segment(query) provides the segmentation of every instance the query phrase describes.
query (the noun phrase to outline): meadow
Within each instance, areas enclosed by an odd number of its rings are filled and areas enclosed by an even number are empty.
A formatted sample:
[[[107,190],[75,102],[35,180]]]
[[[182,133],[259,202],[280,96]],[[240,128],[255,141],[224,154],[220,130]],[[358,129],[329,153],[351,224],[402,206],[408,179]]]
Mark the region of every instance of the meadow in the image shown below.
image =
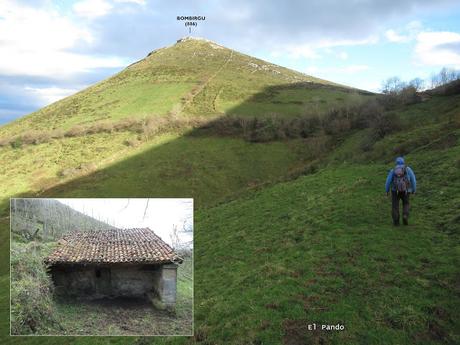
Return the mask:
[[[2,128],[0,136],[13,137],[25,130],[63,126],[67,130],[74,126],[101,120],[97,108],[91,117],[85,113],[95,102],[86,102],[86,98],[109,93],[111,86],[126,87],[134,79],[161,83],[165,80],[187,83],[190,89],[177,98],[164,98],[169,104],[168,116],[190,119],[209,117],[209,124],[189,125],[150,136],[128,130],[104,132],[52,139],[47,143],[0,147],[2,211],[0,238],[0,287],[0,329],[6,343],[60,344],[61,338],[10,338],[6,336],[9,328],[8,199],[12,195],[65,197],[193,197],[195,201],[194,305],[195,337],[145,338],[112,337],[108,338],[68,337],[68,344],[376,344],[455,344],[460,342],[458,310],[458,250],[460,190],[459,168],[460,96],[436,94],[413,104],[399,103],[381,111],[371,106],[366,114],[361,106],[379,97],[316,79],[202,42],[184,42],[170,48],[160,50],[111,79],[75,96],[75,112],[68,99]],[[391,225],[390,205],[383,188],[386,175],[397,155],[403,155],[418,177],[419,189],[413,199],[410,226],[396,228]],[[278,135],[296,126],[290,125],[292,119],[313,117],[320,119],[321,126],[306,135]],[[228,128],[234,121],[221,120],[229,116],[250,120],[250,131],[265,133],[264,140],[247,140],[242,126]],[[108,120],[120,121],[125,113],[141,119],[145,114],[140,106],[124,112],[122,105],[113,103]],[[310,332],[308,323],[344,324],[343,332]],[[212,125],[213,121],[226,124],[228,132]],[[183,56],[194,56],[193,63],[184,63]],[[61,113],[67,115],[63,122],[56,117]],[[378,115],[361,118],[359,114]],[[128,139],[137,145],[126,144]]]

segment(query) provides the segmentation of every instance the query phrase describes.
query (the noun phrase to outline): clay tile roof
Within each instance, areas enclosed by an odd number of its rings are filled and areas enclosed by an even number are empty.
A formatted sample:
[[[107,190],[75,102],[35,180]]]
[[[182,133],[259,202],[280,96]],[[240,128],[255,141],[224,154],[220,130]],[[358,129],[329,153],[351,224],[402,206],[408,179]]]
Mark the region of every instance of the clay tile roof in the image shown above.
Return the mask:
[[[66,235],[59,241],[56,249],[44,260],[48,264],[66,264],[107,263],[166,263],[176,262],[181,263],[182,259],[175,253],[171,247],[167,244],[151,230],[148,228],[134,228],[132,229],[119,229],[99,230],[80,232],[72,232]]]

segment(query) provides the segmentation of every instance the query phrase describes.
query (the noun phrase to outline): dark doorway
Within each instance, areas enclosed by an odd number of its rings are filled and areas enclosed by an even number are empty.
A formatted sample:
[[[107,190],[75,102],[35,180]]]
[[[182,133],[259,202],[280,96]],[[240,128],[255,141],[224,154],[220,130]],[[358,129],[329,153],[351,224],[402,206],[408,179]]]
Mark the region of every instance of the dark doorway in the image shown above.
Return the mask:
[[[110,268],[96,268],[95,270],[96,292],[96,293],[106,295],[110,295],[111,291],[111,272]]]

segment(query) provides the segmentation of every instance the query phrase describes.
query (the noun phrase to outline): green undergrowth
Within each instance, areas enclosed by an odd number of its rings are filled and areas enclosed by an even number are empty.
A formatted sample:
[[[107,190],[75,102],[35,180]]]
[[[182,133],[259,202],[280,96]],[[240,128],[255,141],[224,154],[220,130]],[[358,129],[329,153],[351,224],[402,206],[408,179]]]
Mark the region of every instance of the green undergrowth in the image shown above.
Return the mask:
[[[53,289],[51,280],[46,270],[43,260],[51,251],[55,244],[54,242],[38,242],[34,241],[26,243],[22,243],[16,240],[12,240],[11,247],[11,335],[23,335],[47,333],[59,325],[56,316],[52,295]]]

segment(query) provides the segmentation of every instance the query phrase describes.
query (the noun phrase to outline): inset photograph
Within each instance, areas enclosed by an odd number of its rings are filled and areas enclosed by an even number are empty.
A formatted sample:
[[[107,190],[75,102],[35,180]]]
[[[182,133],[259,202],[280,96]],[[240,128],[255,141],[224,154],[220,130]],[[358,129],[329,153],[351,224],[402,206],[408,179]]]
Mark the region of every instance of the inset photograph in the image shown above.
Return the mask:
[[[11,275],[10,280],[10,319],[11,335],[66,335],[113,336],[133,335],[155,336],[180,335],[189,336],[193,334],[193,199],[179,199],[173,198],[85,199],[81,198],[65,199],[18,198],[10,200],[11,237],[10,248]]]

